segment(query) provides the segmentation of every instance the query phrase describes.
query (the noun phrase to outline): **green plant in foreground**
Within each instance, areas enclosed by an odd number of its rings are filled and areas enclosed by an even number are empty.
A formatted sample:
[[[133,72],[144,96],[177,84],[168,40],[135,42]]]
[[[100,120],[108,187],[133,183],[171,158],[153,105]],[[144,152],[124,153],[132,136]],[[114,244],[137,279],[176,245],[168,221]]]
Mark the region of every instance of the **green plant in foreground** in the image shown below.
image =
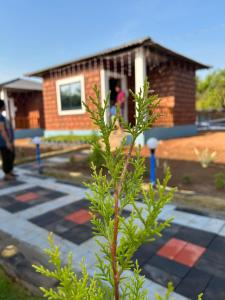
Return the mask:
[[[219,189],[224,189],[225,187],[225,176],[223,172],[219,172],[215,174],[214,177],[214,181],[216,188],[216,189],[221,190]]]
[[[90,208],[92,215],[93,230],[100,249],[96,255],[97,261],[95,274],[90,278],[82,261],[81,267],[82,273],[79,277],[74,273],[71,254],[67,265],[62,265],[60,257],[60,251],[50,236],[50,249],[46,250],[54,267],[52,271],[41,266],[35,266],[36,270],[46,276],[55,278],[59,281],[58,288],[48,290],[42,288],[45,298],[59,300],[68,300],[83,299],[90,300],[94,299],[135,300],[145,300],[149,299],[147,292],[143,287],[144,283],[144,277],[140,275],[140,269],[137,261],[133,262],[133,255],[144,242],[154,241],[156,236],[160,236],[163,229],[168,226],[171,220],[158,223],[157,219],[162,209],[171,199],[174,191],[165,191],[170,175],[168,171],[162,185],[158,182],[155,190],[150,184],[147,191],[142,190],[143,176],[145,169],[144,159],[140,156],[140,149],[135,149],[135,142],[138,136],[147,129],[151,127],[157,116],[153,112],[158,104],[157,96],[148,96],[149,86],[147,82],[137,95],[131,92],[135,103],[137,112],[136,123],[133,127],[122,119],[119,111],[113,120],[105,123],[104,116],[109,104],[109,97],[101,104],[99,89],[95,88],[96,97],[91,99],[95,109],[86,108],[89,113],[94,124],[98,126],[104,146],[101,150],[104,158],[104,172],[92,164],[93,182],[86,185],[89,189],[87,196],[91,204]],[[119,119],[124,131],[132,137],[128,152],[124,152],[125,139],[115,151],[111,152],[110,137]],[[171,283],[165,296],[156,295],[156,300],[169,299],[173,289]],[[131,211],[130,217],[125,218],[122,213],[128,206]],[[142,204],[134,201],[142,197]],[[136,156],[131,155],[136,150]],[[131,276],[130,270],[134,271]]]

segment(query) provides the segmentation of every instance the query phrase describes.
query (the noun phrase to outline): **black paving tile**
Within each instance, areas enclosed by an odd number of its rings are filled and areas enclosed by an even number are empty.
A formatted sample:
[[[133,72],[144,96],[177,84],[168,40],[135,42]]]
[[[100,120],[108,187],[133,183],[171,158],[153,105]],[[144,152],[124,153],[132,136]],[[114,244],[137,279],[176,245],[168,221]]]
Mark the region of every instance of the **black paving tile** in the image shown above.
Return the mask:
[[[16,201],[15,201],[10,197],[6,195],[5,195],[1,197],[0,198],[0,207],[3,208],[8,206],[14,203],[16,203]]]
[[[4,207],[6,210],[12,213],[15,213],[28,208],[31,206],[29,204],[20,202],[18,202],[14,203],[16,202],[13,203],[8,206]]]
[[[215,253],[219,253],[224,254],[225,250],[225,237],[219,236],[217,236],[212,242],[209,246],[209,248],[208,249],[217,252]]]
[[[185,276],[188,272],[190,269],[189,267],[182,265],[166,258],[155,255],[148,261],[148,264],[156,267],[160,269],[164,270],[164,271],[181,278]]]
[[[68,194],[56,191],[49,191],[51,192],[47,193],[45,197],[49,200],[53,200],[67,195]]]
[[[83,225],[76,225],[75,227],[68,231],[60,235],[62,236],[62,237],[79,245],[84,242],[91,238],[93,236],[91,228],[87,226]]]
[[[139,265],[141,266],[149,261],[151,257],[155,254],[155,250],[153,246],[152,248],[154,242],[151,243],[143,244],[138,250],[135,254],[133,258],[133,262],[134,261],[138,260]]]
[[[46,227],[48,225],[52,223],[54,223],[60,220],[60,219],[59,215],[54,212],[49,212],[47,213],[46,213],[40,216],[30,219],[29,221],[37,225],[42,227]]]
[[[60,235],[73,228],[76,226],[74,223],[66,220],[60,220],[60,218],[58,218],[58,221],[47,225],[46,227],[45,225],[45,229],[51,232],[53,232]]]
[[[165,271],[156,267],[147,264],[143,266],[141,273],[143,275],[147,278],[154,281],[155,282],[164,286],[167,286],[169,282],[172,282],[175,288],[178,284],[179,284],[181,280],[180,278]]]
[[[136,260],[138,260],[140,266],[142,266],[144,264],[149,262],[149,261],[156,253],[171,237],[168,235],[164,235],[161,237],[157,237],[156,240],[148,243],[143,244],[138,250],[135,254],[133,258],[134,262]]]
[[[199,294],[204,291],[208,284],[212,276],[205,272],[193,268],[190,271],[184,278],[175,290],[177,293],[181,294],[186,297],[191,299],[196,300]]]
[[[215,277],[213,277],[208,286],[204,292],[203,300],[224,300],[225,298],[225,283],[224,278],[222,279]]]
[[[211,275],[217,276],[217,277],[225,279],[225,265],[220,263],[221,262],[214,260],[216,261],[211,261],[208,259],[203,255],[199,260],[196,265],[196,269],[206,272]]]
[[[176,233],[174,237],[180,239],[187,241],[192,243],[203,247],[207,247],[213,240],[216,236],[215,234],[211,233],[201,230],[195,229],[188,227],[181,226],[177,233]]]
[[[203,254],[202,258],[206,259],[210,265],[211,263],[215,264],[213,263],[218,263],[222,265],[225,265],[225,249],[222,250],[224,251],[218,252],[211,250],[208,248],[206,252]]]
[[[125,218],[129,217],[131,213],[131,212],[127,210],[123,210],[122,212],[122,216]]]

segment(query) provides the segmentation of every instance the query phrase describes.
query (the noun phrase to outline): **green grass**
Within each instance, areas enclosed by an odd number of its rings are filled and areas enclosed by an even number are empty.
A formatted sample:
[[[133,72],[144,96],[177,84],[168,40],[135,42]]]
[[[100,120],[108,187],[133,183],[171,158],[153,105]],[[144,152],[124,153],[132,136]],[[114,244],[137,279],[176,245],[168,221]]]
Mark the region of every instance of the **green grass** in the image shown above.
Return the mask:
[[[79,142],[85,142],[89,143],[97,136],[94,134],[90,135],[61,135],[50,137],[44,138],[44,141],[51,142],[62,142],[66,143]]]
[[[13,282],[10,278],[6,276],[2,270],[1,268],[0,270],[0,300],[43,300],[43,298],[33,296],[29,296],[26,290],[25,290],[17,283]]]

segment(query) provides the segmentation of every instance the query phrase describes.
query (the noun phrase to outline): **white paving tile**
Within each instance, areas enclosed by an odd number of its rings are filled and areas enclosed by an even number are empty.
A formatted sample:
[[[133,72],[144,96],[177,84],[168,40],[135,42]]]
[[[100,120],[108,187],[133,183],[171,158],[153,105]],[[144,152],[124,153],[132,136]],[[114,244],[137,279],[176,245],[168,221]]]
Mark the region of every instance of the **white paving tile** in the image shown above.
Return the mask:
[[[225,224],[221,229],[218,234],[221,236],[224,236],[225,238]]]
[[[69,157],[65,157],[55,156],[57,157],[52,157],[45,160],[46,161],[52,163],[64,163],[69,162]]]
[[[173,222],[178,224],[196,229],[198,229],[213,233],[218,233],[222,228],[225,224],[225,221],[220,219],[207,217],[208,216],[201,216],[194,214],[182,212],[174,210],[173,210],[169,212],[162,212],[159,217],[163,219],[164,220],[172,217],[174,218]]]

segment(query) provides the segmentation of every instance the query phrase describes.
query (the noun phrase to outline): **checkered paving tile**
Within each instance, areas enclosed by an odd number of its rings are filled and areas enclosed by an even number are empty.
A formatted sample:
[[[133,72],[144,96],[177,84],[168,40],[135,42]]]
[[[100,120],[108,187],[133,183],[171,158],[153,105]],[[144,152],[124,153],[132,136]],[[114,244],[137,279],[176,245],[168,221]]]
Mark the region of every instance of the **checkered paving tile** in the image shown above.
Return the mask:
[[[26,192],[26,193],[16,196],[15,199],[22,202],[27,202],[41,198],[39,197],[41,196],[37,193],[31,192]]]
[[[25,182],[17,180],[13,180],[9,181],[0,180],[0,190],[4,189],[5,188],[14,187],[24,184]]]
[[[73,203],[60,208],[37,217],[31,219],[30,221],[35,224],[52,232],[68,240],[73,242],[78,245],[79,245],[93,237],[91,219],[92,218],[89,209],[90,202],[85,199],[81,200]],[[124,217],[128,217],[130,215],[129,211],[124,211],[123,214]]]
[[[193,267],[205,251],[205,248],[185,241],[173,238],[167,242],[157,253],[159,255],[175,261],[190,267]]]
[[[166,287],[169,281],[173,282],[176,292],[190,299],[197,299],[199,292],[204,292],[204,299],[209,300],[217,299],[221,300],[225,299],[225,290],[224,286],[225,272],[225,237],[220,236],[201,230],[183,226],[173,223],[170,228],[165,229],[162,237],[158,238],[152,243],[147,243],[141,246],[135,255],[133,260],[137,259],[142,269],[142,274],[157,283]]]
[[[65,217],[65,219],[73,222],[77,224],[84,224],[88,223],[91,219],[91,214],[88,210],[84,209],[81,209],[77,211],[70,214]]]
[[[191,243],[187,243],[183,249],[180,252],[174,259],[177,262],[185,265],[191,267],[193,267],[197,262],[206,250],[206,249],[202,247]]]
[[[28,208],[50,201],[57,199],[57,198],[65,196],[67,194],[42,187],[36,186],[35,187],[22,190],[18,192],[8,193],[10,194],[0,196],[0,207],[12,213],[15,213]]]
[[[187,242],[177,239],[173,238],[167,242],[157,253],[159,255],[167,258],[172,260],[174,259],[175,261],[176,256],[182,251],[187,244]]]

